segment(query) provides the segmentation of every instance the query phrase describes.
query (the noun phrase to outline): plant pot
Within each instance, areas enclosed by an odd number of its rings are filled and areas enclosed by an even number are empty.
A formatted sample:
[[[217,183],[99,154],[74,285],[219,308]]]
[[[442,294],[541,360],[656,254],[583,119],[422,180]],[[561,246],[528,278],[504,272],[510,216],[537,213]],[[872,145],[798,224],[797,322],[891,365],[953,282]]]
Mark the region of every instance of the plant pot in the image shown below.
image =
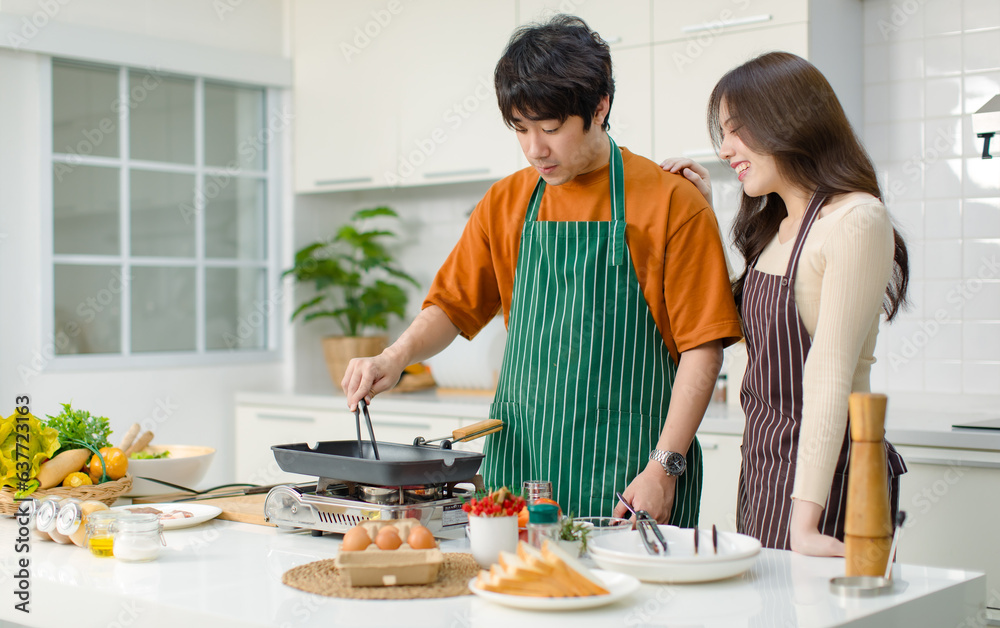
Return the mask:
[[[469,516],[468,523],[468,533],[472,555],[479,565],[486,569],[498,561],[500,551],[516,552],[518,540],[517,516]]]
[[[386,348],[388,340],[387,336],[379,336],[354,337],[346,336],[327,336],[322,339],[322,344],[325,361],[333,383],[336,390],[341,390],[341,383],[346,372],[350,360],[357,357],[368,357],[378,355]]]

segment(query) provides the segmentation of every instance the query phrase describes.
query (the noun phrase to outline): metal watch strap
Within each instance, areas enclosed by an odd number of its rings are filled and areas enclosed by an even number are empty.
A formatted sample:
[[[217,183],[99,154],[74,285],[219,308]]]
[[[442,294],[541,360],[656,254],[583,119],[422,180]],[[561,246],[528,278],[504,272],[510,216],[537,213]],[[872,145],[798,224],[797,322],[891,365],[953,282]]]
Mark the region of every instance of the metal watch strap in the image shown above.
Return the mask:
[[[682,454],[672,451],[653,449],[649,455],[649,460],[654,460],[660,463],[666,473],[671,476],[680,476],[686,471],[686,459]]]

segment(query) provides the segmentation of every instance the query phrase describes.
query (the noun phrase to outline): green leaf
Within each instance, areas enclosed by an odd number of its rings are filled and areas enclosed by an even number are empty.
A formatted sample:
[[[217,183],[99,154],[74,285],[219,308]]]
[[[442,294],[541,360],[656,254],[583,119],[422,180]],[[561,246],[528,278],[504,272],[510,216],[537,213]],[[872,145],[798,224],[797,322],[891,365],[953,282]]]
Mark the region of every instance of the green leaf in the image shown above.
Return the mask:
[[[368,209],[363,209],[358,211],[352,216],[352,220],[361,220],[381,216],[390,216],[398,219],[398,214],[393,210],[386,206],[379,206],[379,207]]]

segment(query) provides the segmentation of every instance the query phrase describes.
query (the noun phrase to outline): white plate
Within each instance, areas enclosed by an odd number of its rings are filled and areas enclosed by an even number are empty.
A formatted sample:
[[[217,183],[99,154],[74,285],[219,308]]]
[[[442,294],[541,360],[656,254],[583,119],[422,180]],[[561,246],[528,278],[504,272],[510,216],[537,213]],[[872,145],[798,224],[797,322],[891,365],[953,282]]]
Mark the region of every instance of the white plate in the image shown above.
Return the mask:
[[[128,512],[129,508],[149,507],[168,513],[174,510],[181,510],[190,512],[194,517],[162,520],[163,529],[167,530],[191,527],[212,519],[222,513],[222,509],[218,507],[204,504],[181,503],[134,504],[130,505],[116,506],[111,510],[119,510]]]
[[[489,601],[509,607],[532,610],[571,610],[592,608],[610,604],[631,594],[640,587],[640,581],[630,575],[599,570],[593,570],[594,574],[609,591],[609,595],[561,598],[546,598],[514,595],[485,591],[479,588],[474,577],[469,583],[469,588],[472,593]]]
[[[602,568],[631,575],[643,581],[676,583],[701,582],[724,579],[741,574],[752,566],[761,550],[761,543],[752,537],[730,532],[720,532],[718,553],[712,552],[711,531],[700,530],[699,554],[694,553],[694,530],[660,525],[660,529],[668,543],[669,554],[662,556],[654,556],[647,553],[636,530],[594,538],[588,545],[592,559]]]

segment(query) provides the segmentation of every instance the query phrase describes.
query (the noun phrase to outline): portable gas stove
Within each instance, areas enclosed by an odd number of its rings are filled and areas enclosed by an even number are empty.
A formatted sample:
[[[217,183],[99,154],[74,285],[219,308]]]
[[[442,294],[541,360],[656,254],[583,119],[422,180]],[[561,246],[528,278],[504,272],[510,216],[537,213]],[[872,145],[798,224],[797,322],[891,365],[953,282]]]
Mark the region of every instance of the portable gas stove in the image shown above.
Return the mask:
[[[359,523],[369,520],[393,520],[407,518],[418,519],[436,538],[455,539],[464,537],[468,516],[461,508],[464,498],[472,495],[472,490],[455,486],[455,483],[430,485],[391,487],[372,486],[320,477],[315,489],[303,489],[288,485],[277,486],[269,491],[264,506],[265,520],[284,529],[309,529],[315,537],[327,532],[344,533]],[[474,483],[480,479],[476,476]]]

